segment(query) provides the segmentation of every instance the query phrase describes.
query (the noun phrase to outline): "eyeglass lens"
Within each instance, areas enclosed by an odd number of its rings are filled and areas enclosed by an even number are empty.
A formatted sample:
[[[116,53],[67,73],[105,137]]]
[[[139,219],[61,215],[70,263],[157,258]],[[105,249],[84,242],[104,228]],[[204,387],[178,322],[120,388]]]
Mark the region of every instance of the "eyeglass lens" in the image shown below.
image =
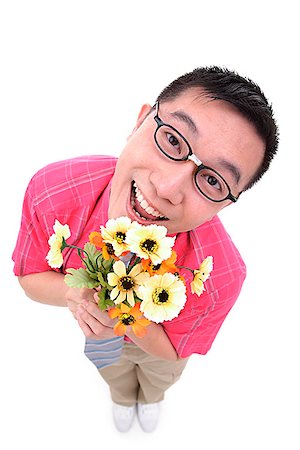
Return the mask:
[[[191,153],[190,148],[187,142],[172,126],[162,125],[156,130],[155,137],[156,142],[161,151],[168,157],[174,160],[179,161],[186,160]],[[208,168],[201,168],[196,171],[195,178],[195,183],[200,192],[210,199],[217,201],[221,201],[229,195],[229,189],[225,181],[219,174],[212,169]]]

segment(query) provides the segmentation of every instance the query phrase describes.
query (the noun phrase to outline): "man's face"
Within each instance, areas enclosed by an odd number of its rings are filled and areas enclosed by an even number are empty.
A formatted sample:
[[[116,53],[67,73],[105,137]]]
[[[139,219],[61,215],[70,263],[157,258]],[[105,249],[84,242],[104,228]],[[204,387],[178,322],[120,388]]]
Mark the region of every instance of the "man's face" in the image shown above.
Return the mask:
[[[227,200],[217,204],[203,196],[196,188],[193,176],[197,166],[191,161],[176,162],[166,157],[158,148],[153,137],[157,126],[154,118],[154,111],[147,115],[151,109],[150,105],[143,105],[136,126],[119,158],[112,183],[109,208],[109,218],[127,216],[143,225],[154,224],[166,226],[169,233],[176,233],[193,229],[209,220],[231,202]],[[248,183],[262,162],[265,145],[253,126],[229,103],[217,100],[212,101],[204,96],[199,96],[199,90],[190,89],[171,101],[160,104],[159,115],[162,120],[176,128],[188,141],[194,154],[205,164],[220,173],[227,182],[233,195],[237,196]]]

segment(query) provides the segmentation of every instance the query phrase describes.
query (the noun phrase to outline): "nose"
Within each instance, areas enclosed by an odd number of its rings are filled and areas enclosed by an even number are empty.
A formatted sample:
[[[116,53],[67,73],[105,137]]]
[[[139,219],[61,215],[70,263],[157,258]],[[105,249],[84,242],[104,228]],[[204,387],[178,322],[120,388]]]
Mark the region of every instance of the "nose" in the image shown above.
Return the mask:
[[[177,162],[171,161],[163,165],[153,174],[151,180],[155,187],[158,197],[168,201],[174,205],[179,205],[183,200],[188,191],[194,188],[193,181],[193,173],[195,169],[195,163],[191,161]]]

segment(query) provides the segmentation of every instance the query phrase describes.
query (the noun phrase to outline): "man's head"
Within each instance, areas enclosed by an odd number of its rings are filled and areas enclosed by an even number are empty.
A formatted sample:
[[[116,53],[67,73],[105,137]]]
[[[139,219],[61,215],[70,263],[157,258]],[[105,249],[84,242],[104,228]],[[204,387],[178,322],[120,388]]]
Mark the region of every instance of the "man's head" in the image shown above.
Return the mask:
[[[214,68],[196,69],[196,70],[177,79],[161,92],[158,98],[159,109],[147,104],[142,107],[136,125],[118,161],[112,184],[109,211],[110,218],[125,215],[143,224],[157,223],[166,226],[171,233],[190,230],[209,220],[221,210],[257,181],[268,167],[277,149],[277,131],[271,109],[262,93],[254,83],[226,70]]]
[[[201,67],[181,76],[168,85],[159,95],[156,100],[161,103],[172,100],[183,92],[190,88],[200,88],[205,95],[212,100],[223,100],[230,103],[237,108],[239,112],[253,124],[261,137],[265,142],[265,151],[263,160],[258,170],[244,190],[248,189],[254,185],[262,176],[267,171],[272,160],[277,151],[278,143],[278,130],[273,115],[272,107],[268,102],[260,87],[251,80],[247,78],[242,77],[236,73],[219,67],[214,66],[212,67]]]

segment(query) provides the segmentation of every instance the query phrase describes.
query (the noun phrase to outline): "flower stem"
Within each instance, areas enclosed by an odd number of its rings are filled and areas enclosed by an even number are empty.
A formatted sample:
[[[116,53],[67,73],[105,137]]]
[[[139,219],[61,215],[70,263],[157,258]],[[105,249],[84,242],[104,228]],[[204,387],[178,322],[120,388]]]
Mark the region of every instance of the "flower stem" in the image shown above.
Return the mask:
[[[77,246],[69,244],[66,241],[63,236],[61,251],[65,248],[69,248],[76,249],[79,257],[81,260],[87,267],[91,272],[96,272],[96,268],[94,267],[92,262],[89,257],[88,253],[83,249]],[[82,257],[82,253],[86,255],[87,259],[85,259]]]
[[[177,265],[176,267],[181,268],[179,269],[184,269],[188,270],[193,273],[194,273],[194,270],[190,268],[185,266],[181,266]]]

